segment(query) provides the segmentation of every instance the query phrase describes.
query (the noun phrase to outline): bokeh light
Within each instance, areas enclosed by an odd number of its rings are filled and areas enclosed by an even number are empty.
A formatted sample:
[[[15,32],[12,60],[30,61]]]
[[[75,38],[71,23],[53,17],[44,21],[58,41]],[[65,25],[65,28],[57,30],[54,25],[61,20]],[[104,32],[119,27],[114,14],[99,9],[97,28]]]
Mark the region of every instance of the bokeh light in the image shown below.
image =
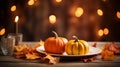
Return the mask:
[[[120,12],[118,10],[116,14],[116,15],[119,20],[120,18]]]
[[[106,2],[108,0],[103,0],[101,1]]]
[[[56,16],[54,15],[50,15],[49,17],[49,21],[52,25],[53,24],[56,22]]]
[[[4,35],[5,33],[5,28],[2,28],[0,31],[0,35]]]
[[[109,29],[108,28],[104,28],[103,33],[104,31],[104,35],[108,35],[109,33]]]
[[[75,12],[75,16],[78,17],[80,17],[83,13],[84,12],[83,9],[84,8],[78,7]]]
[[[56,2],[60,3],[61,2],[63,1],[61,0],[56,0]]]
[[[99,31],[98,29],[98,34],[100,37],[103,36],[103,30],[101,28]]]
[[[29,0],[28,3],[28,5],[31,5],[29,6],[34,5],[34,0]]]
[[[16,11],[16,6],[14,4],[11,8],[12,13],[13,12]]]
[[[103,11],[100,9],[98,9],[97,12],[98,15],[101,16],[103,15]]]

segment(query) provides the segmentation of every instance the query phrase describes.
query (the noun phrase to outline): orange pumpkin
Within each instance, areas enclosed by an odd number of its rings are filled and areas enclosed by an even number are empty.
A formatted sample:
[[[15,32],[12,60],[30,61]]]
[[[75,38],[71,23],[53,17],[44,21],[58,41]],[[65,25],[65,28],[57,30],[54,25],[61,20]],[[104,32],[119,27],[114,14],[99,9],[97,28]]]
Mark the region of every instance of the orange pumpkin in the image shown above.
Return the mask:
[[[66,38],[62,37],[58,37],[57,33],[53,31],[53,32],[55,35],[55,37],[49,37],[49,38],[45,40],[44,47],[46,52],[50,53],[61,54],[64,52],[65,52],[65,46],[68,41]]]

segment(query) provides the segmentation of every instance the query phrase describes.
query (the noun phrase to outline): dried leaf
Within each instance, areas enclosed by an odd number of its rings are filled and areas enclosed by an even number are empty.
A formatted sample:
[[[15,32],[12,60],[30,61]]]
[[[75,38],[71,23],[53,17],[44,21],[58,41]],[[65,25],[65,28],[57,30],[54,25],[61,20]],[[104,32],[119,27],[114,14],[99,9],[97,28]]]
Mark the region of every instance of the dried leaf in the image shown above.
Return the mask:
[[[14,46],[14,50],[18,52],[25,50],[23,49],[28,49],[29,48],[25,43],[24,45]]]
[[[84,63],[89,62],[93,62],[91,61],[95,60],[95,58],[87,58],[82,60],[84,61],[82,62],[86,62]]]
[[[32,60],[30,59],[37,59],[41,57],[37,55],[38,54],[32,53],[33,54],[30,53],[26,54],[26,59]]]
[[[44,41],[40,40],[40,42],[39,43],[34,45],[33,48],[33,49],[37,49],[36,48],[41,46],[44,45]]]
[[[17,58],[23,58],[31,60],[38,59],[40,59],[41,62],[45,62],[51,64],[55,64],[59,62],[59,58],[53,57],[50,55],[41,53],[36,51],[36,48],[41,45],[36,45],[32,48],[31,48],[26,45],[20,45],[22,46],[18,45],[20,46],[15,46],[15,51],[16,49],[15,56]],[[43,44],[45,42],[41,41],[40,44]]]
[[[47,55],[47,56],[43,58],[43,62],[49,63],[50,64],[54,64],[58,63],[60,58],[56,57],[52,57],[51,55]]]
[[[113,52],[109,50],[103,50],[101,54],[102,55],[102,59],[105,60],[114,60],[115,58],[114,52]]]
[[[91,46],[94,47],[98,46],[97,45],[97,43],[95,43]]]

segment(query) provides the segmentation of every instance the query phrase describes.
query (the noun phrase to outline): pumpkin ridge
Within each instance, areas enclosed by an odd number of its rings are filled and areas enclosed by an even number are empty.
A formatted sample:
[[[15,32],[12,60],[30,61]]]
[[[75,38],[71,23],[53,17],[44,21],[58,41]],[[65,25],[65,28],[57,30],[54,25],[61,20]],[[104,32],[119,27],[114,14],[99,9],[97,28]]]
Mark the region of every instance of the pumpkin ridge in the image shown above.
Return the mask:
[[[55,47],[56,46],[60,43],[59,42],[58,36],[55,41],[56,42],[55,45],[56,43]],[[59,49],[57,49],[60,47],[58,47],[56,48],[55,49],[58,54]]]
[[[68,52],[68,49],[67,49],[69,45],[65,45],[65,52]]]
[[[71,47],[71,53],[73,56],[73,50],[74,42]]]
[[[65,45],[67,44],[65,43],[62,38],[60,38],[62,42],[62,46],[64,46],[64,48],[62,48],[65,51]],[[64,44],[65,44],[65,45]]]
[[[78,41],[78,55],[80,55],[80,43]]]
[[[63,52],[64,47],[63,49],[63,44],[64,44],[62,38],[60,38],[59,41],[60,46],[62,46],[62,47],[59,48],[62,49],[62,50],[58,50],[61,52]]]
[[[87,42],[83,40],[80,41],[85,45],[85,50],[86,48],[85,53],[87,53],[89,52],[89,46]]]
[[[87,51],[86,45],[81,41],[80,40],[81,43],[84,47],[84,54],[86,54],[86,49]]]
[[[63,42],[61,38],[59,38],[57,43],[61,46],[63,46],[63,43],[61,42]],[[64,47],[58,47],[61,48],[59,50],[57,49],[59,53],[60,51],[60,53],[64,51],[60,50]]]
[[[80,45],[80,54],[83,55],[85,51],[83,44],[79,41]]]
[[[49,48],[48,52],[49,50],[49,52],[54,51],[55,51],[54,47],[57,45],[54,46],[54,41],[51,41],[51,43],[48,43],[49,47],[51,46],[53,47]],[[53,39],[54,39],[54,38],[53,37]]]

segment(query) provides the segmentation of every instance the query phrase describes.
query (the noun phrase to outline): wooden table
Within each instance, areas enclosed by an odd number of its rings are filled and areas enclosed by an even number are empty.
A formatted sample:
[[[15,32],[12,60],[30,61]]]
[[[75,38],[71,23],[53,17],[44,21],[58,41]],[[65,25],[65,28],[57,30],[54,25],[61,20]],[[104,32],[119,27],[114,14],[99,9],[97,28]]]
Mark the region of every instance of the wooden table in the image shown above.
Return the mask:
[[[17,59],[13,57],[9,56],[0,56],[0,67],[119,67],[120,65],[120,56],[116,56],[116,59],[113,61],[104,61],[100,59],[97,58],[97,59],[91,62],[83,63],[85,62],[75,61],[62,61],[56,64],[52,65],[51,65],[47,63],[41,63],[37,61],[28,60],[22,59]],[[101,45],[105,43],[103,42],[101,43],[101,42],[98,44],[102,44],[97,46],[100,47],[104,45]],[[30,43],[25,42],[28,44],[31,44],[32,46],[33,42],[32,45],[30,41]],[[89,42],[92,44],[93,44],[93,42]]]
[[[113,61],[109,61],[95,60],[92,62],[87,62],[87,63],[76,61],[61,62],[60,62],[56,64],[52,65],[45,63],[40,63],[36,61],[33,61],[21,59],[15,59],[14,57],[6,56],[0,56],[0,67],[49,67],[47,66],[52,67],[119,67],[120,63],[120,56],[117,56],[115,60]]]

